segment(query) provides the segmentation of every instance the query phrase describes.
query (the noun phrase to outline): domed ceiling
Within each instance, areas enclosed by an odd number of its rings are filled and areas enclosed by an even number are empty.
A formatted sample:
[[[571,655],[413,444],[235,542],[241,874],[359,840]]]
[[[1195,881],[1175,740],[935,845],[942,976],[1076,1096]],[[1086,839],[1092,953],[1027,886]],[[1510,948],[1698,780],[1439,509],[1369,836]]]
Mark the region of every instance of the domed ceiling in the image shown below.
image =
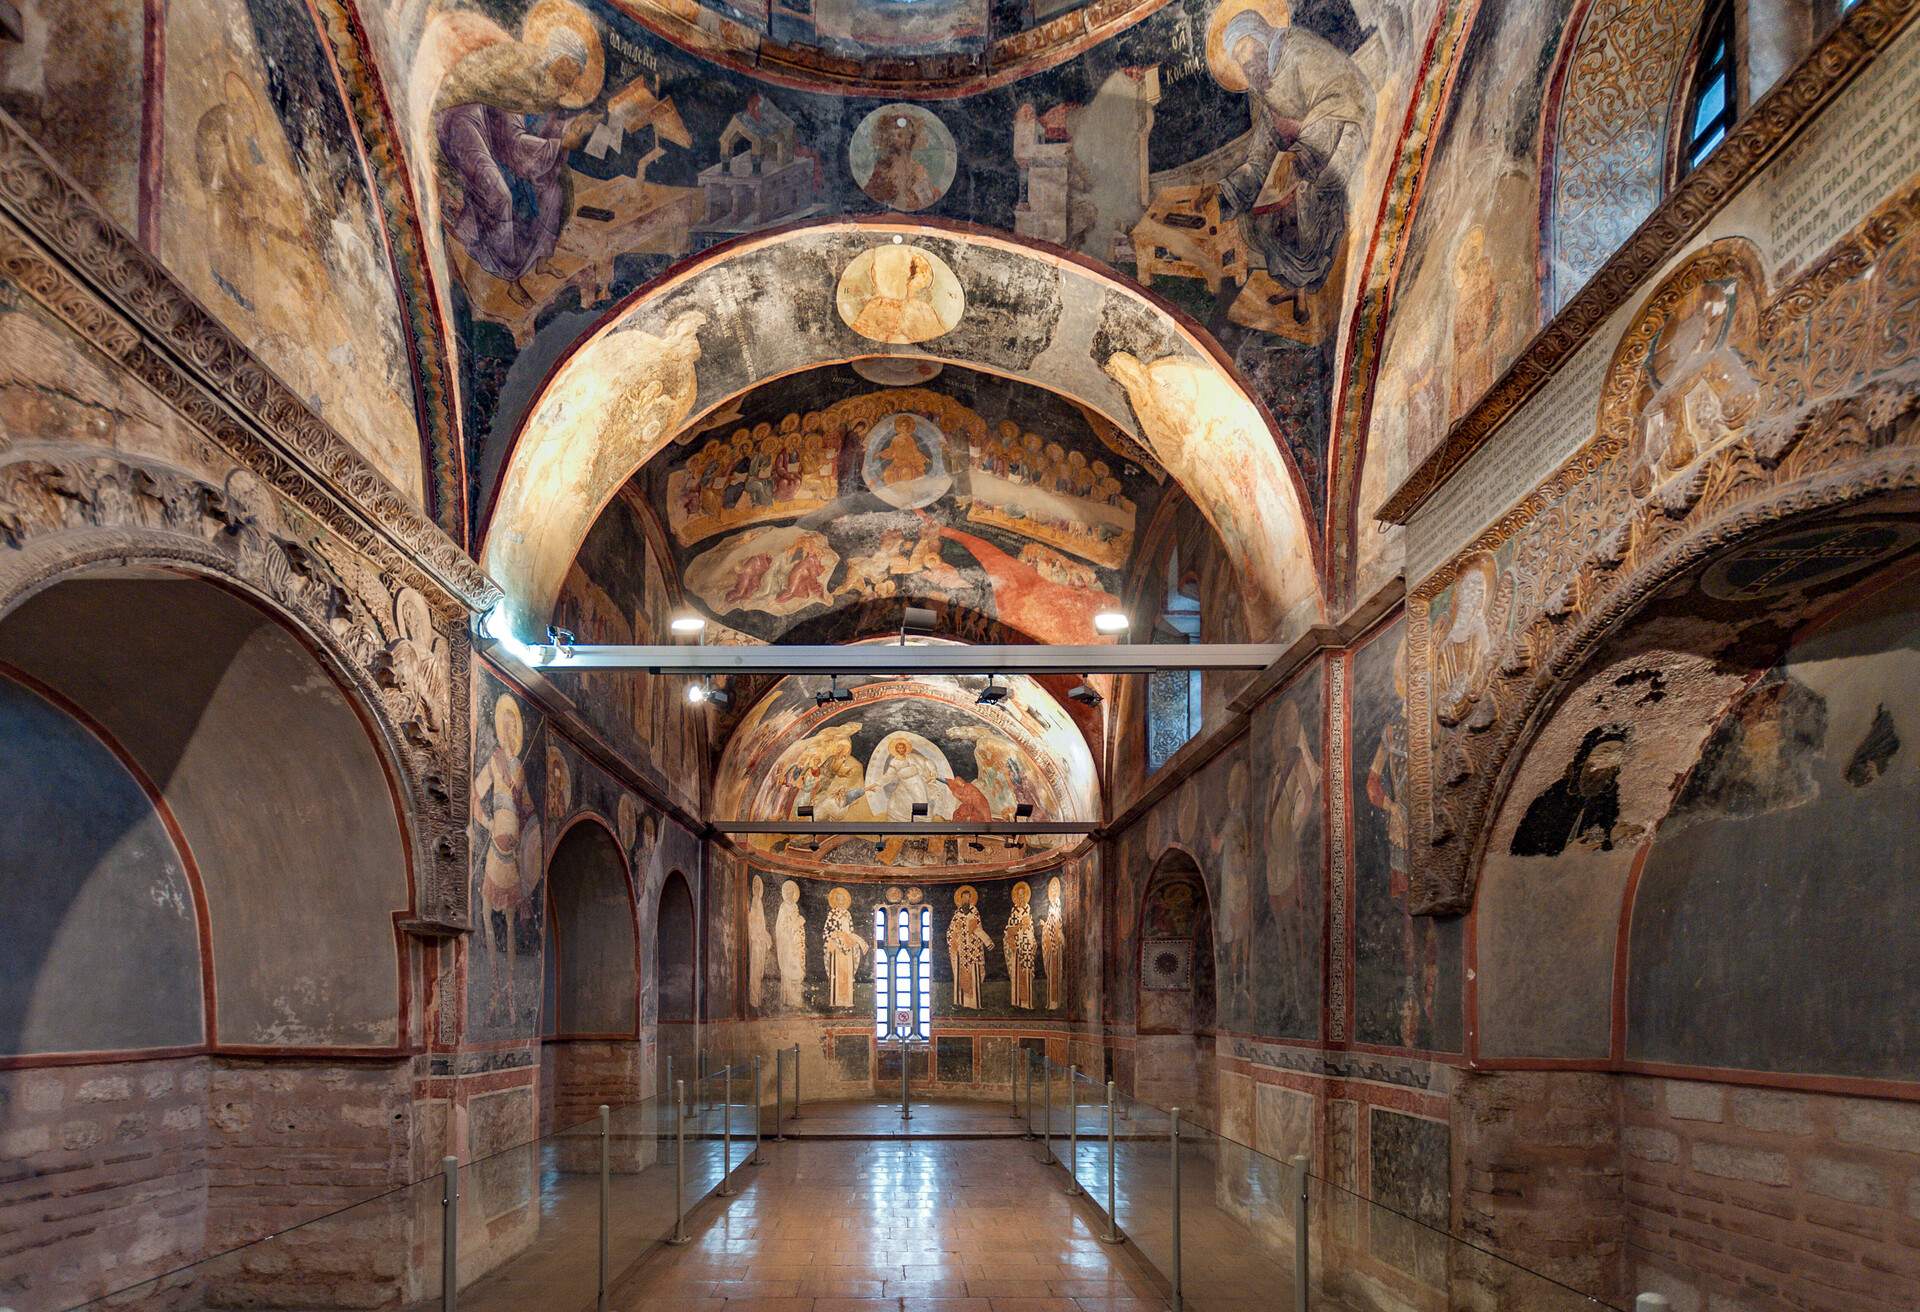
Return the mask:
[[[634,481],[665,531],[687,601],[737,640],[839,642],[898,628],[907,603],[934,608],[947,635],[972,641],[1099,642],[1093,615],[1122,607],[1126,580],[1167,481],[1143,450],[1104,421],[1039,388],[964,369],[877,360],[795,374],[764,386],[654,459]]]

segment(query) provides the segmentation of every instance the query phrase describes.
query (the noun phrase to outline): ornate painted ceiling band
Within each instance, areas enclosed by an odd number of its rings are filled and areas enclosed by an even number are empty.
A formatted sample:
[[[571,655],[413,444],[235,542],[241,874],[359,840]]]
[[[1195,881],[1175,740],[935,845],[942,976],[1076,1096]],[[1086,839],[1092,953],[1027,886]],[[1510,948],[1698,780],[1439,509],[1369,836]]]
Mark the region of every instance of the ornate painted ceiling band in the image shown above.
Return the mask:
[[[1399,274],[1408,246],[1433,148],[1479,5],[1442,6],[1429,32],[1415,94],[1411,97],[1393,164],[1369,243],[1356,305],[1352,313],[1336,391],[1329,466],[1325,556],[1328,590],[1340,606],[1351,602],[1353,544],[1358,524],[1360,479],[1374,389]]]
[[[909,100],[932,100],[964,97],[1011,83],[1061,64],[1157,12],[1172,0],[1098,0],[996,41],[979,52],[852,58],[816,46],[777,41],[755,28],[705,8],[695,0],[610,0],[621,13],[686,52],[769,83],[801,90],[855,96],[879,94]]]
[[[1667,260],[1705,227],[1844,87],[1874,62],[1920,11],[1920,0],[1861,0],[1824,41],[1762,99],[1714,154],[1672,191],[1633,236],[1533,340],[1491,390],[1451,429],[1444,440],[1387,499],[1378,513],[1382,521],[1401,525],[1510,419]]]
[[[379,204],[392,282],[404,315],[408,350],[423,448],[427,505],[439,525],[458,542],[467,543],[467,478],[459,393],[447,344],[451,339],[445,304],[434,277],[412,179],[364,27],[349,0],[312,0],[337,80],[345,96],[366,171]]]
[[[0,217],[0,269],[128,368],[243,463],[353,545],[413,572],[438,603],[484,611],[501,594],[472,558],[188,295],[165,270],[44,155],[15,120],[0,111]]]

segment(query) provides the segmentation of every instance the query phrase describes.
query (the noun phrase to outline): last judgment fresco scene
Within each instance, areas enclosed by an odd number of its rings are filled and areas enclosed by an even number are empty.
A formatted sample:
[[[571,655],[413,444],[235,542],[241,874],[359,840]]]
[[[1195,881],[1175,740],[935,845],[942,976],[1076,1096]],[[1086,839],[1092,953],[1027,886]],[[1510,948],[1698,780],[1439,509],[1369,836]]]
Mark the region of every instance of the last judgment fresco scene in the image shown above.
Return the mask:
[[[0,1312],[540,1308],[1194,1312],[1914,1312],[1920,1305],[1920,71],[1916,0],[0,0],[0,1016]]]

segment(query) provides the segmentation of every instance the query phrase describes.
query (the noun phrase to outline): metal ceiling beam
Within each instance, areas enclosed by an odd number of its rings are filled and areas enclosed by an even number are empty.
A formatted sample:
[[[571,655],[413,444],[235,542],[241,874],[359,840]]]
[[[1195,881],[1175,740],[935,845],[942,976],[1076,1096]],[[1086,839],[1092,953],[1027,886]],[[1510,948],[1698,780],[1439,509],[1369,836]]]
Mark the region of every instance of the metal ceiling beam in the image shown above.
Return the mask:
[[[911,822],[753,821],[712,821],[711,828],[718,833],[734,835],[758,834],[911,836],[974,835],[1012,836],[1071,835],[1092,833],[1101,829],[1097,822],[959,822],[937,821]]]
[[[548,673],[630,670],[658,674],[812,674],[817,675],[936,674],[1033,674],[1150,673],[1161,671],[1266,669],[1289,650],[1278,644],[1193,644],[1007,645],[667,645],[663,646],[577,645],[570,648],[532,647],[532,663]]]

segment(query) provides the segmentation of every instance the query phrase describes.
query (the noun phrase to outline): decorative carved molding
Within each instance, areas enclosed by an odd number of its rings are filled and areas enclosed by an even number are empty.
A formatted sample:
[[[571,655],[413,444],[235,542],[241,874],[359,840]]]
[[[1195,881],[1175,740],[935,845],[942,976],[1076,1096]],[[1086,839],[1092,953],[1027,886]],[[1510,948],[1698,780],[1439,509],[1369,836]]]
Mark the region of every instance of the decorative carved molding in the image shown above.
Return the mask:
[[[204,476],[155,460],[90,446],[21,443],[0,449],[0,613],[66,575],[97,565],[151,562],[210,576],[251,596],[294,628],[352,689],[400,783],[416,886],[413,924],[428,933],[460,932],[468,928],[467,832],[470,745],[464,716],[469,664],[464,614],[447,606],[436,616],[425,595],[367,560],[275,495],[244,465]]]
[[[1816,266],[1763,306],[1764,280],[1751,247],[1739,238],[1712,243],[1662,281],[1620,340],[1602,391],[1596,435],[1547,482],[1414,592],[1409,602],[1410,722],[1415,911],[1426,913],[1465,911],[1488,830],[1527,741],[1600,643],[1666,583],[1742,539],[1787,519],[1920,484],[1920,331],[1920,186],[1882,207]],[[1455,585],[1477,577],[1471,594]]]
[[[1827,38],[1761,100],[1713,155],[1673,190],[1634,235],[1532,341],[1503,376],[1376,512],[1385,523],[1402,524],[1450,477],[1659,269],[1755,178],[1767,163],[1850,81],[1877,58],[1920,9],[1920,0],[1861,0]],[[1364,406],[1371,406],[1372,381],[1369,376]]]
[[[0,111],[0,269],[152,389],[247,467],[356,547],[404,557],[424,573],[424,589],[478,612],[500,598],[499,589],[459,546],[255,358],[43,154],[14,120]]]

